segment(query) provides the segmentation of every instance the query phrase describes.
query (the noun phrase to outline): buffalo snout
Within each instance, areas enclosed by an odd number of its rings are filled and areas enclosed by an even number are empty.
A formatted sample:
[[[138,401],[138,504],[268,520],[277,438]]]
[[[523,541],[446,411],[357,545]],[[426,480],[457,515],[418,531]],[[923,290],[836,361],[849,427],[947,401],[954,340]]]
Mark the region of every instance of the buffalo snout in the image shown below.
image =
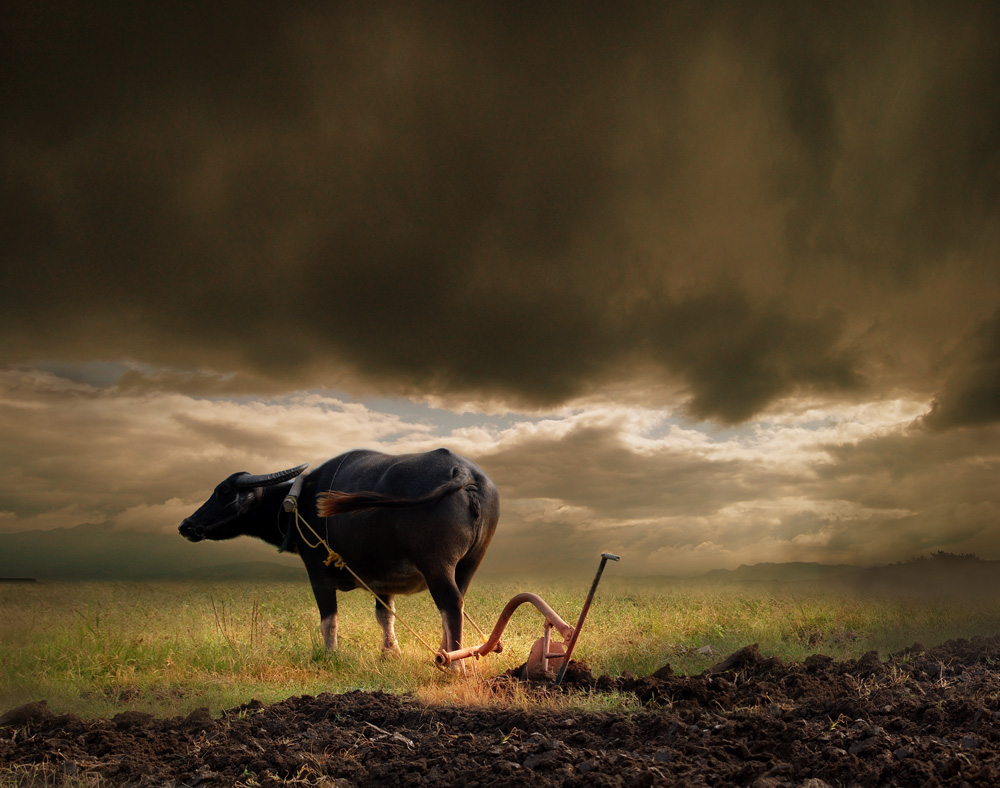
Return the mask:
[[[189,520],[185,520],[179,527],[179,533],[188,540],[193,542],[197,542],[205,539],[205,529],[203,525],[193,524]]]

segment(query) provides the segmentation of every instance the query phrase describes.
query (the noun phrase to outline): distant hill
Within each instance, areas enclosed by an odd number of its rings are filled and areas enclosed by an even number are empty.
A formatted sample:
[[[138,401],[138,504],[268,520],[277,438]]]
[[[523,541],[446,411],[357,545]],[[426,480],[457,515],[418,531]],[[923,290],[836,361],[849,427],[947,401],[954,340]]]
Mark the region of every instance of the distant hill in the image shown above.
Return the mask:
[[[693,581],[715,585],[769,586],[782,590],[795,590],[853,592],[868,594],[918,596],[924,595],[961,596],[1000,595],[1000,561],[985,560],[974,556],[938,552],[928,556],[923,556],[888,565],[867,568],[848,565],[827,565],[815,563],[763,563],[730,570],[711,570]]]
[[[733,570],[721,569],[709,571],[700,577],[703,581],[721,583],[769,583],[826,582],[842,578],[860,571],[860,567],[843,564],[830,565],[811,562],[789,562],[785,563],[761,563],[750,566],[744,564]]]
[[[42,580],[116,580],[217,578],[222,579],[297,579],[305,576],[300,559],[293,555],[279,555],[275,548],[253,539],[241,538],[226,542],[204,542],[193,544],[174,534],[120,530],[107,523],[0,535],[0,577],[31,578]]]
[[[886,566],[863,569],[849,579],[853,589],[868,593],[917,595],[926,594],[959,595],[995,595],[1000,593],[1000,561],[985,560],[972,555],[961,555],[939,552],[927,557],[920,557]]]

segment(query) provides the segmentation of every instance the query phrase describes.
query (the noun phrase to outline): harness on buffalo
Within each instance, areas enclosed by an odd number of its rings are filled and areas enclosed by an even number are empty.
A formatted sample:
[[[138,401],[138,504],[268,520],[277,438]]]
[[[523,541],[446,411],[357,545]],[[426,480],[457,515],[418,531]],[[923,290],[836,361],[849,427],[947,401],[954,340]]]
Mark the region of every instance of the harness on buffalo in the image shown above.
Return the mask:
[[[283,510],[290,515],[298,533],[304,544],[311,549],[316,549],[322,546],[327,549],[328,555],[324,562],[325,567],[333,564],[339,569],[347,569],[366,589],[367,587],[346,564],[341,556],[332,549],[324,538],[320,536],[300,514],[298,510],[298,499],[308,472],[306,471],[295,478],[289,491],[282,503]],[[292,527],[288,527],[282,544],[278,553],[287,551],[291,541]],[[316,539],[316,543],[310,543],[303,532],[302,527],[303,525],[311,532]]]
[[[291,544],[291,540],[294,522],[294,519],[297,515],[297,502],[303,486],[305,477],[308,475],[308,470],[305,470],[294,479],[289,492],[286,496],[282,504],[283,511],[292,515],[292,521],[284,531],[284,535],[282,543],[278,549],[279,553],[287,552]]]

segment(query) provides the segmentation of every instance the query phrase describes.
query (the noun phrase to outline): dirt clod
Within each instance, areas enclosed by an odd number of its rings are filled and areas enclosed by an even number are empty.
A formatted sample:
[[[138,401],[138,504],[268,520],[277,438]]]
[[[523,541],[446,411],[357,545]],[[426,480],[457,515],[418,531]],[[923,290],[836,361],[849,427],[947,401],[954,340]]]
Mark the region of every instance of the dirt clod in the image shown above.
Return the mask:
[[[543,700],[561,694],[605,692],[632,693],[647,706],[641,713],[558,711],[547,708],[430,707],[406,696],[360,692],[294,697],[268,707],[254,700],[216,716],[204,708],[170,719],[127,710],[108,720],[54,714],[43,700],[27,704],[0,715],[0,781],[23,785],[102,784],[136,788],[305,785],[339,788],[503,785],[576,788],[584,786],[731,785],[743,788],[826,788],[833,786],[992,786],[1000,784],[1000,637],[950,641],[927,651],[917,644],[882,662],[874,652],[842,663],[818,654],[798,664],[764,657],[754,645],[741,649],[700,676],[674,676],[668,667],[648,676],[594,677],[585,663],[572,663],[561,688],[537,682],[528,688]],[[492,679],[497,695],[510,690],[510,676]]]

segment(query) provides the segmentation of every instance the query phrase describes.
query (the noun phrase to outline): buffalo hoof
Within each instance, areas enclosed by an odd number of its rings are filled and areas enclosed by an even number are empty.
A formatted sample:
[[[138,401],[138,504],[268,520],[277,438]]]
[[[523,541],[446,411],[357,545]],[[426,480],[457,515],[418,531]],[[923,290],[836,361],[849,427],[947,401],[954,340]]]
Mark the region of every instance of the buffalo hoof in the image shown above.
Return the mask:
[[[401,659],[401,650],[398,644],[394,644],[390,647],[382,646],[381,655],[382,659]]]
[[[458,660],[445,667],[441,667],[439,668],[444,675],[449,678],[462,678],[466,676],[466,669],[464,660]]]

